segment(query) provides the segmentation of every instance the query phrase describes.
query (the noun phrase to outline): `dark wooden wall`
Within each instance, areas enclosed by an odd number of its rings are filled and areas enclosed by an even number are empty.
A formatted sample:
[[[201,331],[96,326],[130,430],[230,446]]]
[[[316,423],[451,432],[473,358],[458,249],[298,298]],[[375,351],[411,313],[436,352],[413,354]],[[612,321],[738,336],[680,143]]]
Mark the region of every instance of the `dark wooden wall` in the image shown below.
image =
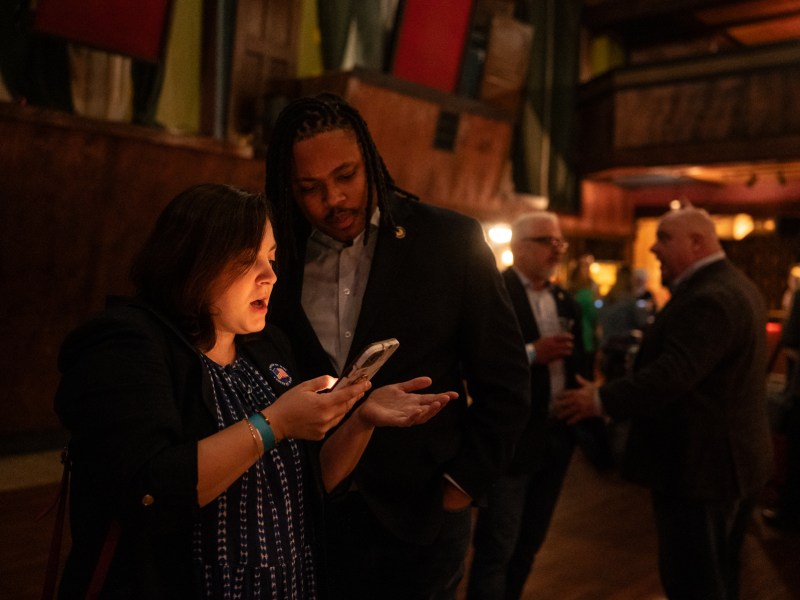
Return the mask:
[[[57,351],[65,334],[90,314],[102,308],[106,295],[129,292],[127,274],[130,261],[163,206],[178,192],[195,183],[208,182],[230,183],[256,192],[263,187],[263,162],[205,139],[171,136],[154,130],[88,120],[64,114],[0,103],[0,321],[3,333],[0,348],[0,449],[18,437],[59,429],[50,403],[58,380],[56,365]]]
[[[783,295],[787,288],[789,271],[793,265],[800,261],[800,237],[794,236],[749,236],[741,241],[724,241],[723,246],[728,257],[756,283],[764,295],[769,309],[776,312],[780,311]]]

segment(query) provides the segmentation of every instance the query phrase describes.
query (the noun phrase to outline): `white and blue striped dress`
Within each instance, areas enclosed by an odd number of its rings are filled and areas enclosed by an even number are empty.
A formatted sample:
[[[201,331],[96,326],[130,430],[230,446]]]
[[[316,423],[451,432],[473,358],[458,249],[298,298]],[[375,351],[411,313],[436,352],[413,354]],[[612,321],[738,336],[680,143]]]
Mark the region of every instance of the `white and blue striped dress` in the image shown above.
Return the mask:
[[[301,449],[295,440],[286,439],[269,451],[220,496],[202,509],[200,519],[195,527],[194,556],[206,598],[243,599],[316,599],[316,588],[310,519],[306,517],[306,498],[303,483],[303,459]],[[224,368],[204,356],[204,364],[211,377],[217,409],[217,425],[220,430],[236,423],[274,402],[275,396],[268,382],[252,363],[241,356]]]

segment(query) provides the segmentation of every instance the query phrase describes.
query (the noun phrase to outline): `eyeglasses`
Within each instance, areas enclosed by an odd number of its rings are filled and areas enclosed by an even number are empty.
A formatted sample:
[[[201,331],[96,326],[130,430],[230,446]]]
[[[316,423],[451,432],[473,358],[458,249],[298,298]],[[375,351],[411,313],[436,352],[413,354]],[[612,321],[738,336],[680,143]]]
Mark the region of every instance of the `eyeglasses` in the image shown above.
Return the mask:
[[[534,242],[545,245],[548,245],[560,250],[566,250],[570,244],[563,239],[552,236],[541,236],[539,237],[525,237],[520,240],[524,242]]]

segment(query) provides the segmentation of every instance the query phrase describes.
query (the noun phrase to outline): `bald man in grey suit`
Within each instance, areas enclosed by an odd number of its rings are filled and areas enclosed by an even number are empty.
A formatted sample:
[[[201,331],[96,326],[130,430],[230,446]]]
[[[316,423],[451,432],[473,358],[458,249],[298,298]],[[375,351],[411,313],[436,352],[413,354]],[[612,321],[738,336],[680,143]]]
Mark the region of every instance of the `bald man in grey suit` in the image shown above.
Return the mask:
[[[655,521],[659,540],[659,565],[662,584],[669,599],[730,600],[738,597],[740,556],[744,535],[759,494],[771,471],[771,447],[765,396],[766,358],[766,307],[757,287],[726,258],[707,212],[691,207],[667,213],[661,218],[652,250],[661,263],[662,281],[671,288],[671,299],[645,334],[633,375],[599,387],[586,383],[582,389],[566,391],[559,404],[560,416],[570,423],[602,414],[617,420],[632,420],[622,474],[651,488]]]

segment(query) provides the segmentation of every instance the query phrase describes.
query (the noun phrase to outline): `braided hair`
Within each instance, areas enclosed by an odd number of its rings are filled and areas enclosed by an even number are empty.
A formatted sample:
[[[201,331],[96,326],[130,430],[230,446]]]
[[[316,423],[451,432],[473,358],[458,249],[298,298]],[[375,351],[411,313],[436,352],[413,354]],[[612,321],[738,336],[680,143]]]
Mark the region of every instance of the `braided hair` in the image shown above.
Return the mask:
[[[365,122],[357,110],[338,95],[325,92],[312,97],[304,97],[292,101],[279,113],[271,133],[266,154],[266,177],[265,194],[271,209],[277,245],[278,265],[292,264],[298,257],[297,244],[302,234],[309,231],[310,227],[300,211],[294,198],[292,184],[293,147],[296,142],[308,139],[318,134],[342,129],[353,133],[358,143],[365,166],[367,202],[365,207],[367,224],[376,201],[381,213],[381,220],[389,226],[395,227],[388,203],[389,198],[395,193],[410,199],[417,200],[415,196],[397,187],[377,149]],[[369,230],[368,226],[365,231],[364,242],[368,240]]]

